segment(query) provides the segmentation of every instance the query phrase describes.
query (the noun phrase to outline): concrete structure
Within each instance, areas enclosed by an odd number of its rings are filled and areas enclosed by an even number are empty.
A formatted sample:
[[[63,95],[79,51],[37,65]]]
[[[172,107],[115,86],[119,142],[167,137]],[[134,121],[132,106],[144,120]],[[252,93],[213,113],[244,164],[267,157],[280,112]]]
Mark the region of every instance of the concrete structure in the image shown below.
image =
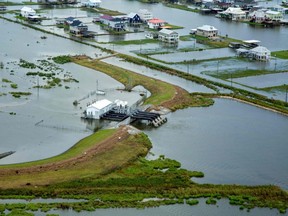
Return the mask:
[[[197,35],[206,37],[210,38],[217,37],[218,35],[218,29],[215,28],[215,27],[208,25],[204,25],[202,26],[197,28],[196,32],[194,33]]]
[[[159,40],[164,42],[171,43],[178,43],[179,39],[179,34],[177,32],[167,29],[163,29],[159,31],[158,38]]]
[[[101,115],[102,115],[108,112],[113,108],[114,104],[114,103],[106,99],[104,99],[102,100],[96,101],[96,102],[92,104],[87,107],[85,113],[86,111],[86,116],[87,118],[100,119]]]

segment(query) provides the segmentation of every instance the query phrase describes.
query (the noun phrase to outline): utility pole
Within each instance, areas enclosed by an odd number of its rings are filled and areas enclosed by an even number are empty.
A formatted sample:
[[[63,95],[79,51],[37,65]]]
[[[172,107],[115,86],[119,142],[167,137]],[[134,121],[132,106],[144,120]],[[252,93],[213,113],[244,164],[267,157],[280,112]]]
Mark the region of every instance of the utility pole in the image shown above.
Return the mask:
[[[285,83],[285,101],[287,104],[287,85]]]

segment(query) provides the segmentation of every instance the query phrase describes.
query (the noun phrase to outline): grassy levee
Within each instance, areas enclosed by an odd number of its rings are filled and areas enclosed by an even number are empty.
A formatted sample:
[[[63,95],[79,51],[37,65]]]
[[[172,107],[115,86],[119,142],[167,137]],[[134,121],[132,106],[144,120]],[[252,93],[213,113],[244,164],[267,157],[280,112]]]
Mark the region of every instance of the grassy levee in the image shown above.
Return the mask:
[[[127,132],[123,132],[123,128],[116,130],[104,130],[96,133],[80,141],[68,151],[58,156],[43,160],[20,164],[0,166],[0,188],[16,188],[35,187],[63,182],[75,181],[76,179],[91,178],[96,178],[109,173],[135,160],[142,155],[146,155],[151,146],[149,139],[143,134],[138,134],[129,136]],[[121,136],[121,140],[119,140],[119,136]]]
[[[105,73],[115,79],[124,84],[126,90],[131,90],[135,86],[140,85],[146,88],[151,94],[151,96],[145,100],[144,104],[151,104],[155,106],[162,105],[172,110],[180,109],[191,106],[208,106],[213,104],[213,101],[211,99],[196,95],[191,95],[186,91],[178,87],[156,79],[150,78],[146,76],[112,65],[101,61],[96,60],[92,60],[88,58],[78,58],[76,57],[72,59],[74,62],[83,66],[91,68]]]
[[[275,51],[271,53],[271,56],[274,56],[278,58],[284,59],[288,59],[288,50],[282,50],[280,51]]]

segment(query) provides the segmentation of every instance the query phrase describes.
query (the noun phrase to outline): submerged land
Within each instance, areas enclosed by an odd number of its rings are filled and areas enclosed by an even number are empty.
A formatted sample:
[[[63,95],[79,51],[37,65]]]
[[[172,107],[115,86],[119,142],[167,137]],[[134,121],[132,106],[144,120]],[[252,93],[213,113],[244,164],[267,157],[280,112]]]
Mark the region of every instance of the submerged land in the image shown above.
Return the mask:
[[[182,169],[180,163],[163,155],[154,160],[146,159],[153,144],[145,134],[130,125],[112,129],[100,130],[81,140],[71,148],[62,154],[48,159],[26,163],[0,166],[0,198],[18,199],[51,198],[75,199],[80,200],[72,203],[66,202],[54,203],[0,204],[0,212],[3,216],[7,210],[16,215],[24,215],[38,210],[48,212],[53,209],[72,209],[76,211],[93,211],[99,208],[108,208],[129,207],[140,208],[180,203],[185,203],[196,206],[199,198],[205,198],[208,205],[217,204],[217,199],[229,199],[230,205],[237,205],[242,210],[249,210],[255,207],[277,208],[280,213],[285,213],[288,207],[288,193],[279,187],[271,185],[255,186],[231,185],[199,184],[194,182],[194,178],[204,177],[205,172]],[[226,97],[239,100],[287,115],[287,102],[276,100],[229,85],[207,80],[196,76],[172,69],[162,65],[115,52],[109,51],[114,55],[126,61],[145,66],[204,85],[211,89],[215,90],[215,93],[190,93],[180,87],[149,77],[85,56],[62,56],[53,60],[58,63],[72,62],[106,74],[124,84],[126,91],[130,91],[134,87],[140,85],[149,91],[152,95],[143,103],[151,105],[151,109],[158,110],[165,108],[175,111],[189,107],[204,107],[213,105],[213,97]],[[220,93],[221,88],[227,89],[230,93]],[[228,77],[222,74],[224,80]]]
[[[10,165],[4,165],[0,167],[0,198],[18,199],[53,198],[79,199],[79,202],[67,203],[4,204],[0,204],[2,215],[5,210],[11,210],[23,214],[27,212],[40,210],[46,212],[52,209],[72,209],[76,211],[93,211],[98,208],[133,207],[142,208],[169,204],[184,203],[196,205],[199,198],[205,198],[207,204],[216,204],[218,199],[229,199],[230,204],[239,206],[239,208],[249,210],[255,207],[278,208],[280,213],[285,213],[288,206],[288,193],[277,186],[268,185],[258,186],[224,185],[200,184],[194,182],[192,178],[202,178],[205,174],[199,171],[191,171],[182,169],[180,163],[163,155],[153,161],[145,159],[153,145],[146,135],[132,126],[127,125],[114,129],[101,130],[82,140],[66,152],[60,155],[43,160],[26,163]],[[122,82],[126,87],[142,85],[153,94],[145,103],[153,104],[154,109],[163,107],[175,110],[191,106],[208,106],[213,104],[213,100],[206,95],[196,94],[191,94],[179,87],[129,71],[83,56],[78,56],[70,58],[75,63],[101,71]],[[129,81],[130,77],[134,77],[132,86]]]

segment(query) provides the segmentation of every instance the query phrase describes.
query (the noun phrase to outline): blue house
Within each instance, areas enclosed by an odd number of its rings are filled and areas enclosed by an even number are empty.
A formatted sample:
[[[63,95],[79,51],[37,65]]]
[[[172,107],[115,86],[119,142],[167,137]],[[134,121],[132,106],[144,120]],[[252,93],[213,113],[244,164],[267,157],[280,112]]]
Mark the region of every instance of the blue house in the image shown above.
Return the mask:
[[[132,12],[127,15],[128,23],[128,24],[133,25],[137,25],[142,23],[142,21],[139,15],[135,13]]]

